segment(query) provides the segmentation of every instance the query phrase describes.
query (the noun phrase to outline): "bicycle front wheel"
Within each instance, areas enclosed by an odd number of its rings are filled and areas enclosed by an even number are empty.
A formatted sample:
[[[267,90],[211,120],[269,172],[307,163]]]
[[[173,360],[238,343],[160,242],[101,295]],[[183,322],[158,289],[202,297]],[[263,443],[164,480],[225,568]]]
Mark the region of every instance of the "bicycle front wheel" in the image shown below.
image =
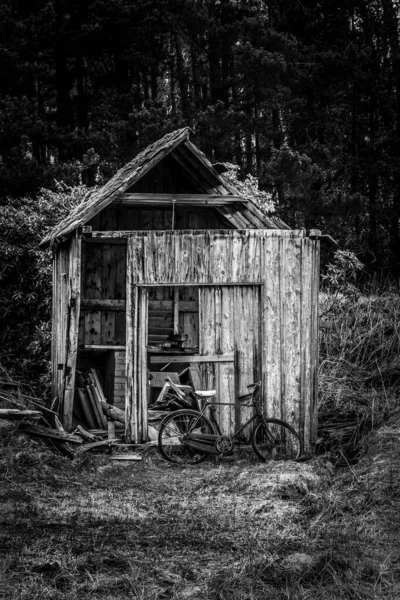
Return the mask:
[[[270,418],[259,422],[253,431],[251,439],[252,446],[256,454],[262,461],[273,460],[294,460],[300,457],[300,439],[297,433],[293,427],[287,423],[278,419]]]
[[[208,453],[188,447],[182,442],[182,438],[190,433],[214,434],[213,424],[204,416],[193,410],[187,409],[183,409],[172,413],[163,420],[160,427],[158,438],[158,445],[161,455],[168,461],[181,464],[195,464],[205,459]]]

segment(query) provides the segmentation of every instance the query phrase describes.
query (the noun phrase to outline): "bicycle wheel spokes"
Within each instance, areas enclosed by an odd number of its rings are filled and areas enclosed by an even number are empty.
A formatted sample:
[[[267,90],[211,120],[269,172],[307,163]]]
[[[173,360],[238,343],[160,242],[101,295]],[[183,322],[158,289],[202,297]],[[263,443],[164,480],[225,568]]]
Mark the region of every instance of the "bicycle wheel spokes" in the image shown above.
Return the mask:
[[[185,437],[190,433],[213,433],[213,427],[206,417],[200,416],[197,412],[189,410],[183,410],[173,413],[162,422],[159,432],[158,442],[160,451],[164,458],[172,462],[184,464],[193,464],[199,462],[205,458],[207,453],[185,446],[184,441]]]
[[[288,424],[277,419],[269,419],[259,423],[254,430],[252,436],[252,442],[253,448],[256,453],[263,461],[270,460],[293,460],[298,458],[300,454],[300,440],[295,430]]]

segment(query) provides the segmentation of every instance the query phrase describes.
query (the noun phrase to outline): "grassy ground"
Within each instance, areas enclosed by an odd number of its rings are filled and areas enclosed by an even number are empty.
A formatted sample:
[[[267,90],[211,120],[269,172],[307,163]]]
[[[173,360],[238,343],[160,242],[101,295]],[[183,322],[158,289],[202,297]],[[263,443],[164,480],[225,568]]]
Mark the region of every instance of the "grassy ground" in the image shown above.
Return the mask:
[[[382,458],[387,468],[383,486],[377,483],[377,471],[382,472],[383,465],[368,459],[352,470],[335,472],[330,464],[320,459],[306,463],[262,464],[249,457],[181,469],[167,463],[152,453],[141,463],[115,464],[105,457],[87,457],[83,463],[72,462],[21,436],[5,433],[0,468],[4,486],[0,494],[1,514],[0,541],[0,596],[11,600],[58,599],[197,599],[251,600],[266,599],[400,598],[400,564],[396,547],[399,530],[398,512],[400,500],[395,458],[387,463],[388,447],[398,443],[398,430],[396,423],[390,427],[391,434],[371,440],[371,453],[379,457],[379,448],[385,447]]]
[[[157,454],[149,454],[142,463],[114,464],[107,457],[87,456],[74,463],[14,430],[0,429],[0,597],[9,600],[139,599],[144,600],[267,600],[400,599],[400,557],[398,540],[400,532],[400,416],[398,399],[400,394],[400,294],[396,291],[354,298],[321,294],[321,332],[320,405],[323,410],[355,411],[365,415],[374,430],[360,442],[363,458],[358,464],[336,470],[324,456],[306,463],[262,464],[250,457],[208,463],[184,469],[163,462]]]

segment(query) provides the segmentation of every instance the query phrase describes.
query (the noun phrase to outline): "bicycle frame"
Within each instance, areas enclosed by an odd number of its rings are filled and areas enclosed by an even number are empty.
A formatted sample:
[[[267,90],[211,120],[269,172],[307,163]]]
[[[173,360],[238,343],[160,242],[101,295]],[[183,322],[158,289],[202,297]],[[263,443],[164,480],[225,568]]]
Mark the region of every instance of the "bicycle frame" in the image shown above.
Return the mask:
[[[232,405],[231,403],[217,402],[212,403],[205,400],[204,404],[198,414],[198,417],[192,422],[192,430],[196,430],[196,425],[201,417],[204,416],[208,407],[210,408],[211,421],[218,433],[216,434],[189,433],[183,441],[186,445],[194,449],[200,450],[212,454],[222,454],[216,447],[215,443],[220,439],[229,439],[233,447],[234,442],[245,428],[250,425],[253,421],[258,420],[263,421],[264,418],[255,401],[245,405],[246,407],[255,407],[256,413],[237,430],[232,435],[226,436],[221,432],[219,425],[214,416],[216,406]],[[255,392],[253,392],[247,395],[253,396]]]

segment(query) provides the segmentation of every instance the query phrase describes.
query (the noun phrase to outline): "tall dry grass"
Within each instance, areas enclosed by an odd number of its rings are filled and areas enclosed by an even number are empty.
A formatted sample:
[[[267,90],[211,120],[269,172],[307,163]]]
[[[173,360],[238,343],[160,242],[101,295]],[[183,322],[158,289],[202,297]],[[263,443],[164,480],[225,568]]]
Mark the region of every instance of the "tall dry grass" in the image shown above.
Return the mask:
[[[346,412],[354,411],[369,414],[373,420],[378,421],[397,407],[400,388],[400,289],[392,285],[383,289],[372,285],[362,293],[354,289],[351,294],[344,294],[323,290],[320,297],[320,357],[319,380],[319,403],[320,411],[327,411],[337,409]]]

